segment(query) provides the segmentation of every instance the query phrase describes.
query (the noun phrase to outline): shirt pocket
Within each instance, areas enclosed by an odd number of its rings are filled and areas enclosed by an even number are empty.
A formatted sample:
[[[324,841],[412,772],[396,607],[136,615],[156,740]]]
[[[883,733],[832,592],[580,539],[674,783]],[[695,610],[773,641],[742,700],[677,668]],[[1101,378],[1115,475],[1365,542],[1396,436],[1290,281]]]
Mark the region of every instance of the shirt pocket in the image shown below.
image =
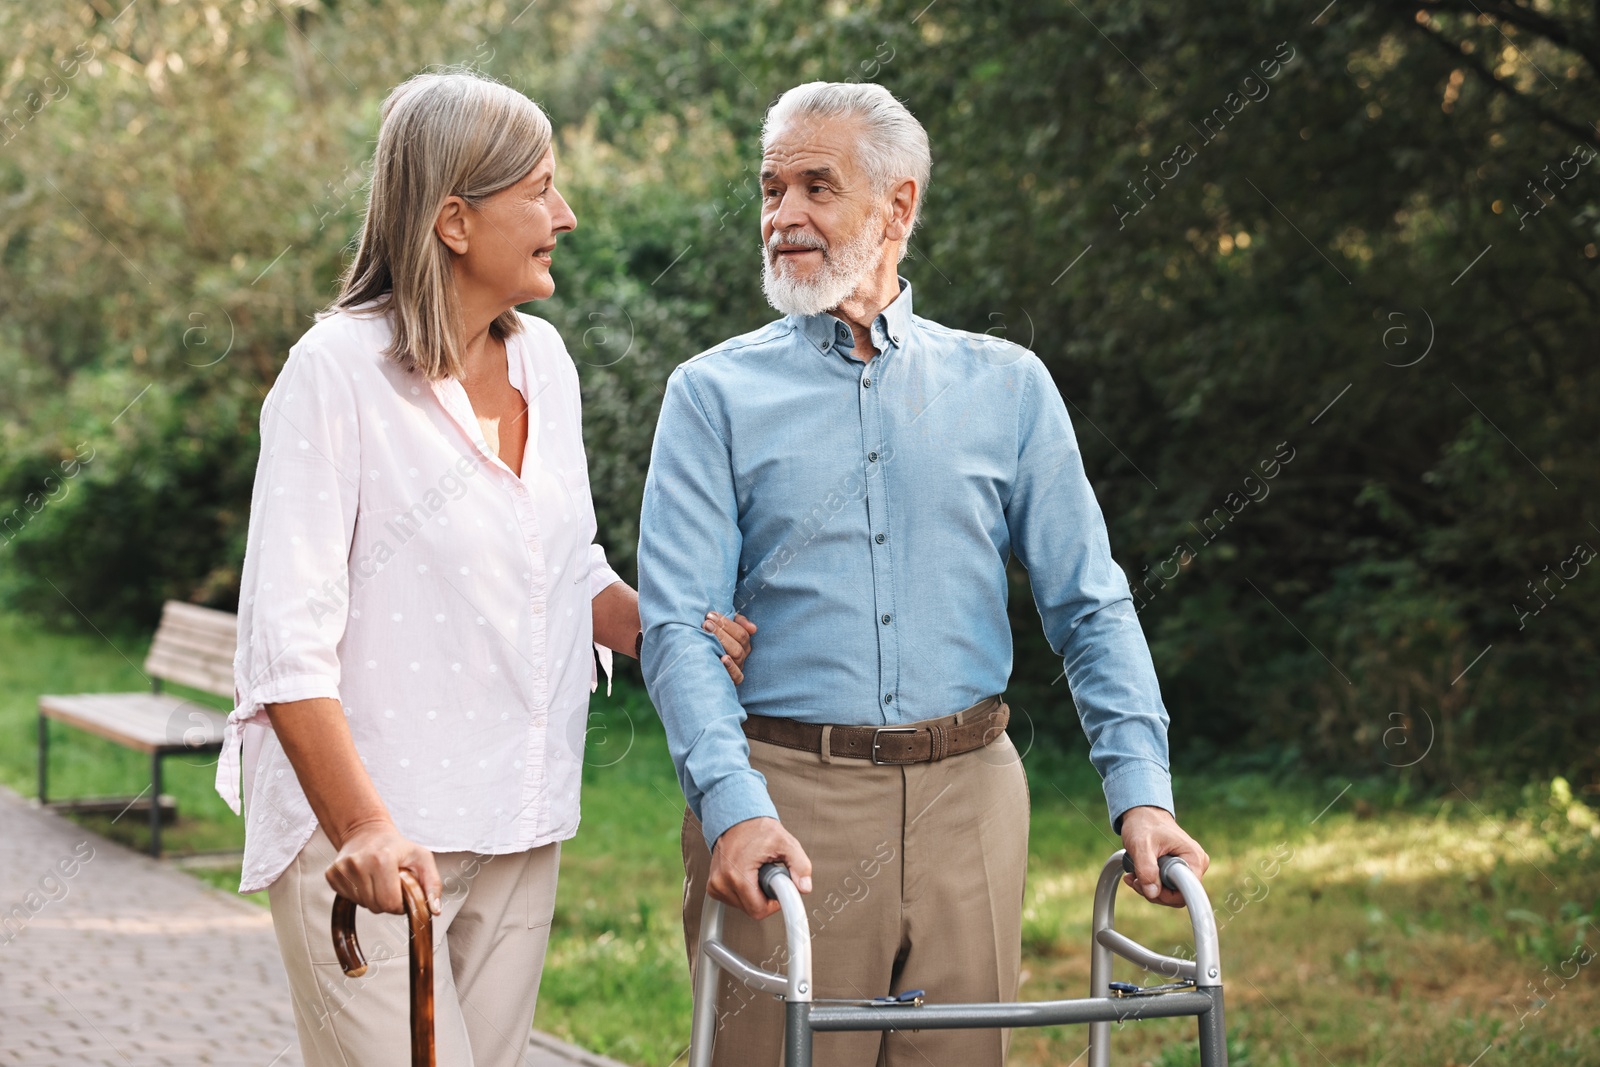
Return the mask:
[[[592,541],[596,532],[596,525],[592,498],[586,466],[581,463],[576,465],[558,465],[554,469],[556,479],[561,485],[573,510],[572,516],[580,525],[580,543],[587,544]]]
[[[574,504],[582,512],[592,512],[592,497],[586,464],[581,463],[575,464],[560,464],[555,467],[558,480],[562,483]]]

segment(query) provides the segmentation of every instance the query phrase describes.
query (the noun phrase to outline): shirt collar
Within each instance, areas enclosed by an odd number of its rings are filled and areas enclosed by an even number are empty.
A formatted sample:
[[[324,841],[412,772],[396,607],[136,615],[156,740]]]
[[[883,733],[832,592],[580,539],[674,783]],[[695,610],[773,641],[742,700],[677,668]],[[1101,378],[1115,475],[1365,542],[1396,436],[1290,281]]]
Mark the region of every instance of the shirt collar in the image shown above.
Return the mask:
[[[901,348],[911,328],[913,317],[913,300],[911,283],[903,277],[898,277],[900,293],[874,320],[872,327],[875,345],[881,353],[890,347]],[[824,354],[829,354],[836,348],[853,349],[853,335],[848,324],[832,314],[822,313],[808,316],[792,315],[788,317],[802,334]]]
[[[461,380],[453,376],[429,380],[428,384],[441,405],[477,449],[483,462],[505,464],[488,445]],[[534,409],[536,397],[530,394],[528,373],[523,361],[523,354],[519,347],[522,331],[504,337],[509,384],[521,393],[529,408],[527,419],[530,427],[537,427],[538,413]],[[525,451],[524,472],[527,468],[527,458],[535,454],[531,445],[535,431],[530,428],[530,447]]]
[[[512,349],[520,339],[520,332],[506,336],[504,343],[507,359],[507,368],[509,384],[520,392],[526,402],[529,395],[521,353]],[[524,325],[523,330],[528,329]]]

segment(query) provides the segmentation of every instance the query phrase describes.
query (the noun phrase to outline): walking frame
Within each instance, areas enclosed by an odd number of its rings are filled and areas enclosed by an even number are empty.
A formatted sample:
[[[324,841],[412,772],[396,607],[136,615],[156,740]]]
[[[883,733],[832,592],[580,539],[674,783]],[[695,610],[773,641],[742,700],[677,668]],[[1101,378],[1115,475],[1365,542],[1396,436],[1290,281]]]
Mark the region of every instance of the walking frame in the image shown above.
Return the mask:
[[[1125,871],[1132,874],[1132,859],[1121,849],[1108,858],[1097,883],[1092,914],[1090,997],[1080,999],[988,1004],[929,1004],[921,989],[873,1000],[819,1000],[814,997],[810,930],[802,897],[783,864],[766,864],[758,874],[763,893],[780,904],[787,945],[787,972],[781,975],[759,968],[730,950],[722,941],[725,906],[707,895],[702,912],[701,935],[693,978],[693,1022],[687,1067],[710,1067],[718,1017],[716,996],[724,971],[752,989],[779,997],[785,1005],[783,1050],[785,1067],[812,1067],[812,1035],[817,1032],[1011,1028],[1074,1024],[1089,1024],[1088,1067],[1108,1067],[1111,1024],[1154,1018],[1197,1016],[1201,1067],[1227,1067],[1221,964],[1215,918],[1200,879],[1179,856],[1161,856],[1158,865],[1162,884],[1180,894],[1191,919],[1195,953],[1193,961],[1150,951],[1113,927],[1115,893]],[[1113,955],[1168,978],[1167,983],[1147,988],[1111,980]]]

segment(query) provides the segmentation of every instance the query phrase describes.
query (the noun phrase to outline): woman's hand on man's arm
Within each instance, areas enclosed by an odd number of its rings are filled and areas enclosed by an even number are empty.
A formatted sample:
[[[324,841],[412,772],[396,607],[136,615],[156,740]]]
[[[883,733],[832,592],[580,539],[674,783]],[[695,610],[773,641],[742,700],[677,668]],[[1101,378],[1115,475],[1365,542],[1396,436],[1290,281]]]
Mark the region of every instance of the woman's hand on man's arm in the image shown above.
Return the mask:
[[[631,657],[636,655],[636,645],[641,629],[637,592],[623,581],[616,581],[593,597],[592,604],[594,640],[600,645]],[[739,613],[730,619],[716,612],[708,612],[701,627],[718,639],[722,646],[721,661],[736,686],[744,680],[743,666],[751,650],[751,638],[758,626]]]
[[[722,644],[724,651],[720,658],[735,685],[741,684],[744,679],[743,666],[751,650],[751,638],[757,629],[756,625],[741,614],[737,614],[731,620],[716,612],[708,612],[702,628],[713,634]]]

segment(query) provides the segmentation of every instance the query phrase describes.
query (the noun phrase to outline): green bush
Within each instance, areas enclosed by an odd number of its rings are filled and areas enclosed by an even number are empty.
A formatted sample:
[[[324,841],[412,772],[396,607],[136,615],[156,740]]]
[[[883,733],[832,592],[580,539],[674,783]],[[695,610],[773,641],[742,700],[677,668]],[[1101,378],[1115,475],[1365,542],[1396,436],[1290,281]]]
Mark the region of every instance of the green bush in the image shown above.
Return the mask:
[[[557,322],[579,362],[601,535],[618,565],[629,569],[650,438],[664,377],[692,353],[771,318],[757,286],[753,169],[761,112],[780,90],[810,78],[880,80],[908,101],[930,129],[936,160],[922,229],[904,266],[924,315],[1025,343],[1042,356],[1070,404],[1085,458],[1156,655],[1181,749],[1259,764],[1378,771],[1441,787],[1465,776],[1527,771],[1593,784],[1600,766],[1594,577],[1575,549],[1600,544],[1595,524],[1597,376],[1595,168],[1573,146],[1595,147],[1600,85],[1578,7],[1494,5],[1464,16],[1359,0],[1317,18],[1269,0],[1237,12],[1152,3],[819,4],[578,0],[260,4],[139,7],[114,20],[88,2],[0,12],[0,38],[13,43],[0,155],[0,521],[16,512],[0,546],[5,601],[59,622],[147,625],[165,596],[231,606],[254,460],[256,410],[289,346],[328,300],[358,222],[378,103],[391,85],[429,64],[473,63],[530,92],[558,122],[562,176],[581,225],[562,245],[557,298],[530,309]],[[1019,571],[1013,585],[1017,701],[1067,740],[1077,728]],[[41,486],[84,443],[96,458],[35,512]],[[1294,458],[1263,477],[1281,446]]]

